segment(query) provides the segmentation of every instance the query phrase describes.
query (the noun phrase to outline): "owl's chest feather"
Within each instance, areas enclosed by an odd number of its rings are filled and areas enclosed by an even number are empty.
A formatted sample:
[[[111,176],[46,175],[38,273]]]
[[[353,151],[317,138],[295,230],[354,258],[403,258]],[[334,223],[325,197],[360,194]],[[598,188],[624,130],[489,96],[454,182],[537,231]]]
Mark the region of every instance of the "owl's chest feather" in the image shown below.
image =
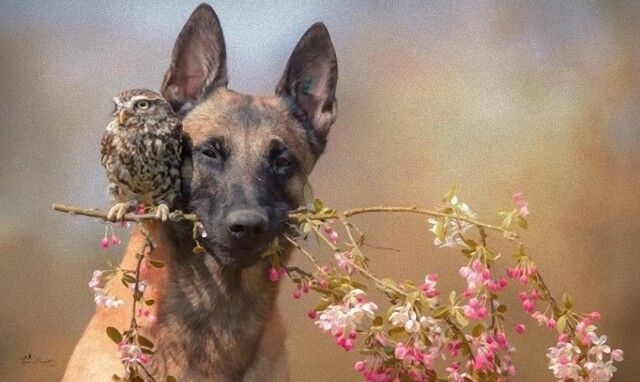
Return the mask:
[[[146,126],[142,129],[113,131],[106,153],[102,158],[110,181],[116,184],[120,189],[120,193],[130,193],[138,197],[142,196],[151,201],[162,194],[167,192],[178,179],[181,154],[181,142],[169,128],[156,127],[152,129]]]

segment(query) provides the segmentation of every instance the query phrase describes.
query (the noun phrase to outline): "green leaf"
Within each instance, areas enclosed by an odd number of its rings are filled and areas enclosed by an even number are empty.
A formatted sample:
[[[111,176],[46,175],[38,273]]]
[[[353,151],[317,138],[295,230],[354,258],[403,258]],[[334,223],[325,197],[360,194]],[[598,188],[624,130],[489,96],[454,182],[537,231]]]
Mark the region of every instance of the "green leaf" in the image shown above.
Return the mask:
[[[483,324],[482,323],[478,323],[473,327],[472,332],[473,337],[478,337],[484,332],[485,328]]]
[[[505,313],[507,310],[507,306],[503,304],[502,304],[500,305],[496,308],[497,313],[498,312],[501,313]]]
[[[438,240],[443,241],[444,241],[446,235],[446,231],[445,226],[441,222],[437,221],[431,229],[431,232],[433,232]]]
[[[156,353],[150,349],[146,348],[142,347],[144,348],[141,348],[142,353],[150,355],[152,355]]]
[[[406,332],[404,328],[405,327],[395,327],[388,330],[388,334],[391,338],[396,339],[398,339],[402,337]]]
[[[559,333],[563,333],[566,326],[567,321],[567,317],[564,315],[560,317],[559,317],[556,323],[556,327]]]
[[[445,306],[440,306],[433,311],[432,316],[435,319],[439,319],[443,318],[447,315],[449,311],[449,307]]]
[[[323,301],[314,308],[315,311],[318,312],[324,311],[331,303],[330,301]]]
[[[166,382],[177,382],[176,378],[172,376],[170,376],[170,375],[166,377]]]
[[[454,290],[452,290],[449,295],[449,300],[451,304],[451,305],[455,305],[456,293],[456,291]]]
[[[516,220],[518,224],[521,228],[526,229],[528,228],[528,224],[527,220],[520,216],[521,215],[516,215]]]
[[[463,327],[467,326],[469,323],[468,319],[458,310],[455,310],[455,318],[458,323]]]
[[[106,328],[106,332],[109,338],[117,344],[119,344],[122,340],[122,336],[118,330],[115,328],[110,326]]]
[[[149,260],[150,264],[153,266],[157,268],[161,268],[164,267],[165,264],[163,262],[156,260]]]
[[[122,279],[124,281],[128,283],[135,283],[136,281],[136,279],[135,278],[128,274],[123,274]]]
[[[141,335],[138,335],[137,337],[137,341],[139,345],[149,348],[153,348],[154,346],[154,345],[150,340],[145,337]]]
[[[379,327],[383,325],[384,324],[384,320],[381,316],[377,316],[373,319],[372,324],[373,326],[377,326]]]
[[[569,294],[565,293],[564,293],[562,297],[562,299],[565,309],[569,310],[570,309],[573,307],[573,299]]]
[[[317,198],[316,198],[314,202],[314,211],[319,212],[321,211],[324,206],[322,200]]]
[[[145,303],[148,306],[150,306],[154,304],[155,302],[155,300],[153,299],[148,299],[150,300],[146,300]]]

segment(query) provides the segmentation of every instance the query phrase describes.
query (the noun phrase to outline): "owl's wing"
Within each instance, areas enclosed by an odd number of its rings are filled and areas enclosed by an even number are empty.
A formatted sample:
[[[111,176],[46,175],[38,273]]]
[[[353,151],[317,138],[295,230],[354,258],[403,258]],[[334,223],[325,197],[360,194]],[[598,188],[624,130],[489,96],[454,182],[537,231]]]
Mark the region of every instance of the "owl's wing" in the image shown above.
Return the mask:
[[[104,134],[101,141],[101,161],[102,165],[106,168],[107,162],[109,157],[112,153],[113,150],[112,143],[114,135],[114,132],[108,129]]]

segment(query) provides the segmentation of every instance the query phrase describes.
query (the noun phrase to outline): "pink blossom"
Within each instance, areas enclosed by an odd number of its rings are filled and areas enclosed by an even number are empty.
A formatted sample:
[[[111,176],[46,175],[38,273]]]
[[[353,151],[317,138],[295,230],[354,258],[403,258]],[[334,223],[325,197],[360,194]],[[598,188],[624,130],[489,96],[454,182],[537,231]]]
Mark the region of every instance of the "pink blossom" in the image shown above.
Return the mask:
[[[352,254],[349,252],[334,252],[334,259],[336,260],[338,267],[345,271],[349,275],[353,275],[355,271],[355,267],[353,261]]]
[[[440,291],[436,287],[438,276],[437,274],[430,274],[424,277],[424,282],[420,285],[420,289],[427,299],[436,299],[440,295]]]
[[[336,343],[347,351],[352,349],[355,344],[356,330],[362,323],[365,317],[373,318],[374,314],[378,307],[374,302],[365,302],[365,293],[359,289],[355,289],[350,291],[344,296],[341,304],[331,304],[325,310],[318,312],[319,316],[314,323],[323,331],[328,332],[336,337]]]
[[[293,293],[293,297],[294,299],[298,299],[300,298],[302,293],[300,288],[298,287],[294,289]]]
[[[478,258],[472,262],[471,267],[461,267],[459,270],[459,274],[466,279],[467,283],[467,290],[475,290],[491,281],[491,276],[490,272],[482,262]]]
[[[325,233],[328,235],[333,244],[336,244],[339,238],[339,236],[337,232],[333,230],[332,226],[326,225],[325,224],[324,229]]]
[[[121,244],[121,239],[120,241],[119,237],[114,234],[112,234],[111,239],[111,244],[116,245],[116,246]]]
[[[102,282],[102,274],[103,272],[99,270],[95,270],[93,274],[92,278],[89,283],[88,286],[93,289],[100,288],[100,286]]]
[[[611,359],[613,359],[615,361],[619,362],[623,361],[623,351],[619,349],[614,349],[611,353]]]
[[[464,315],[473,320],[476,319],[485,319],[488,315],[488,311],[485,305],[484,299],[480,299],[474,297],[469,300],[468,304],[463,306]]]
[[[307,316],[311,319],[315,319],[317,317],[317,313],[316,311],[312,309],[307,312]]]
[[[355,363],[354,366],[355,371],[359,372],[363,372],[365,368],[365,362],[363,361],[359,361]]]
[[[529,212],[527,203],[524,199],[524,196],[522,192],[517,192],[512,195],[512,198],[516,206],[518,213],[522,218],[526,218],[528,216]]]
[[[107,249],[110,245],[109,239],[105,236],[100,242],[100,246],[104,249]]]
[[[135,367],[135,364],[138,363],[144,365],[148,363],[150,359],[147,355],[143,353],[141,348],[133,343],[127,342],[123,340],[118,346],[118,349],[120,353],[121,361],[125,366],[125,370],[131,367]]]
[[[280,277],[280,273],[276,268],[272,267],[269,270],[269,278],[271,282],[276,282],[278,281]]]
[[[526,329],[525,325],[521,323],[517,323],[515,326],[515,331],[519,334],[520,334],[524,333]]]

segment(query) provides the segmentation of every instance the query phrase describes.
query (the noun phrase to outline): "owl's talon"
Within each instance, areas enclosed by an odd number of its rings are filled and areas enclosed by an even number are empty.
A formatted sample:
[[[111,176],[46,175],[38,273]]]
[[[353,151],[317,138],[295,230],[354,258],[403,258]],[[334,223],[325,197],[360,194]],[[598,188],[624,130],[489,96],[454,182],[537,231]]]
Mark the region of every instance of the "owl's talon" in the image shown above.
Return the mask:
[[[125,215],[128,211],[130,207],[130,203],[117,203],[112,207],[111,207],[108,213],[107,218],[108,220],[113,222],[117,221],[121,221],[123,220]]]
[[[170,211],[168,206],[165,204],[160,204],[156,207],[155,216],[156,214],[156,219],[160,219],[162,222],[166,222],[168,219]]]

